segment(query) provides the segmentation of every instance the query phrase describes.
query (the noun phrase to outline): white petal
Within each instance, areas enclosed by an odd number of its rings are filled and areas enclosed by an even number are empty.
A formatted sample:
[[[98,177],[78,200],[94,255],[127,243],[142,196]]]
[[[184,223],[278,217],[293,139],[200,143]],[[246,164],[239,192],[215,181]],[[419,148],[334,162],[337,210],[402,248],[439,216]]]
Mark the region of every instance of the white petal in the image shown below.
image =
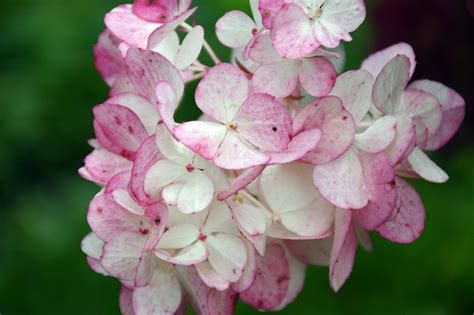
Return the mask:
[[[239,280],[242,275],[246,263],[247,257],[246,249],[241,239],[235,236],[224,234],[220,234],[216,235],[212,235],[208,236],[205,242],[209,255],[208,259],[210,264],[216,271],[219,274],[225,279],[230,282],[235,282]]]
[[[156,248],[163,249],[179,249],[184,248],[194,243],[198,238],[200,233],[198,228],[192,225],[184,224],[173,227],[164,233],[161,238]]]
[[[449,180],[449,176],[429,158],[423,151],[416,147],[412,154],[407,158],[414,171],[424,179],[431,182],[438,183],[443,183]]]

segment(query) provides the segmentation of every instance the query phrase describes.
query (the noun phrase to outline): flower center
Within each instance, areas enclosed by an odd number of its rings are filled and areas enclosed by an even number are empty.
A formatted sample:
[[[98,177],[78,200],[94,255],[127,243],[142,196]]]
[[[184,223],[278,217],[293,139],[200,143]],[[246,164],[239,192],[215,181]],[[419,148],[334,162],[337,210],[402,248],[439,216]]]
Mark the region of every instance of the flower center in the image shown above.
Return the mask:
[[[323,12],[323,8],[324,4],[323,2],[322,4],[318,6],[319,5],[312,5],[312,6],[308,8],[309,14],[311,20],[315,20],[320,18]]]
[[[191,164],[186,165],[186,168],[189,173],[192,173],[195,169],[194,165],[190,163]]]
[[[244,200],[243,195],[241,193],[237,193],[237,195],[236,193],[233,199],[234,202],[237,203],[243,204]]]
[[[227,128],[232,130],[235,131],[237,130],[238,126],[239,125],[235,122],[232,122],[228,124],[227,127]]]

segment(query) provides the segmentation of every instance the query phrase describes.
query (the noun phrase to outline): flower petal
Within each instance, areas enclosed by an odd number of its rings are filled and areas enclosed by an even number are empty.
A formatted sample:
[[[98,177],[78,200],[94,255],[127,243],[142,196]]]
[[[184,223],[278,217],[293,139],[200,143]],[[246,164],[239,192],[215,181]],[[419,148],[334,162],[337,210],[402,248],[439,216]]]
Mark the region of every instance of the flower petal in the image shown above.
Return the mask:
[[[239,48],[244,46],[248,44],[252,39],[254,34],[254,30],[257,30],[257,26],[253,20],[245,13],[240,11],[235,10],[227,13],[221,18],[218,21],[216,25],[216,34],[219,40],[226,46],[232,48]]]
[[[190,30],[184,39],[179,50],[175,63],[176,67],[181,70],[185,69],[198,59],[203,46],[204,40],[204,29],[200,26],[196,26],[191,30]]]
[[[235,282],[239,280],[242,275],[247,259],[246,248],[241,239],[235,236],[226,234],[218,234],[216,235],[209,235],[205,241],[206,247],[209,253],[208,260],[209,262],[216,272],[229,282]]]
[[[328,237],[323,239],[317,240],[289,240],[285,242],[292,253],[294,255],[302,262],[314,265],[321,266],[329,266],[330,263],[331,251],[333,239]]]
[[[185,183],[179,194],[177,205],[179,209],[183,212],[188,214],[198,212],[203,210],[209,206],[214,197],[214,186],[212,181],[203,172],[199,170],[195,170],[188,178]]]
[[[125,69],[124,59],[120,53],[118,49],[118,39],[111,34],[109,30],[106,30],[100,34],[97,44],[94,47],[94,54],[96,67],[104,80],[111,87],[115,81],[120,74],[124,73]]]
[[[299,75],[299,81],[307,93],[315,97],[327,96],[333,88],[336,81],[336,71],[332,63],[328,59],[321,57],[316,57],[312,58],[307,58],[303,59],[301,64],[298,69]]]
[[[285,164],[293,162],[299,160],[303,159],[309,152],[315,149],[318,145],[322,137],[322,131],[316,128],[314,129],[306,130],[300,133],[293,138],[288,145],[287,149],[281,152],[273,153],[267,153],[271,158],[268,164]]]
[[[419,176],[428,181],[435,183],[443,183],[449,180],[449,176],[429,158],[423,151],[418,148],[415,148],[408,158],[409,163],[413,169]]]
[[[252,79],[252,87],[256,93],[266,93],[278,98],[283,98],[292,94],[298,86],[298,65],[293,61],[284,61],[282,62],[268,64],[264,64],[258,67]]]
[[[250,184],[262,173],[266,166],[256,166],[243,171],[239,176],[232,181],[230,189],[224,192],[218,193],[217,199],[221,201],[225,200],[239,191],[244,189]]]
[[[230,283],[217,273],[210,264],[210,263],[206,261],[196,265],[196,269],[201,279],[209,288],[213,288],[218,290],[223,291],[228,289]]]
[[[122,172],[130,170],[133,164],[128,160],[118,155],[114,154],[103,148],[96,148],[91,154],[86,157],[85,162],[85,168],[91,179],[103,185],[107,184],[114,176]]]
[[[172,227],[163,234],[160,240],[157,245],[157,249],[181,249],[189,246],[193,244],[198,238],[200,234],[199,229],[192,225],[188,224],[184,224]]]
[[[355,143],[356,147],[361,150],[372,153],[378,153],[383,151],[391,144],[394,139],[396,135],[397,119],[393,116],[385,116],[381,118],[376,120],[367,130],[360,134],[356,134]]]
[[[410,63],[410,67],[409,76],[411,78],[415,70],[416,64],[416,59],[415,54],[413,48],[409,44],[403,43],[399,43],[380,51],[375,53],[365,60],[362,65],[362,69],[369,71],[374,77],[377,77],[388,62],[397,56],[403,55],[409,58]]]

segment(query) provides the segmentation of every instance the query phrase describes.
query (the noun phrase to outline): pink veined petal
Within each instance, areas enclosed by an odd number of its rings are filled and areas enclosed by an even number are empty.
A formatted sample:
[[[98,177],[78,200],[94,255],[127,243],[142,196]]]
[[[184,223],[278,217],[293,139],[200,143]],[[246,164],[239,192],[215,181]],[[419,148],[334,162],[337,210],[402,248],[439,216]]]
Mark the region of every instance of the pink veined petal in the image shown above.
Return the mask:
[[[329,266],[330,262],[331,251],[333,239],[329,237],[324,239],[316,240],[289,240],[285,241],[285,243],[293,254],[302,262],[314,265],[321,266]]]
[[[264,94],[254,94],[247,99],[240,108],[235,117],[236,129],[247,141],[265,151],[278,152],[287,148],[292,130],[291,116],[288,110],[283,105],[270,95]]]
[[[91,154],[86,157],[85,162],[85,168],[93,180],[103,185],[107,184],[114,176],[122,172],[130,170],[133,164],[128,160],[118,155],[112,153],[103,148],[96,148]]]
[[[412,152],[416,145],[416,127],[412,119],[405,114],[400,115],[396,115],[397,123],[396,134],[395,138],[388,148],[387,147],[386,153],[390,160],[392,165],[396,165],[407,158]]]
[[[181,24],[186,20],[195,12],[197,8],[192,9],[188,10],[180,15],[169,21],[153,31],[150,35],[148,41],[147,49],[151,49],[157,45],[161,42],[172,32],[176,30],[179,26]]]
[[[176,111],[179,104],[179,101],[171,85],[166,81],[161,81],[157,83],[156,92],[156,96],[158,111],[163,121],[163,122],[170,132],[173,132],[174,128],[176,124],[174,119],[174,115]]]
[[[357,126],[362,121],[367,114],[372,103],[372,91],[374,80],[370,73],[364,70],[356,70],[344,73],[337,78],[336,82],[331,94],[340,98],[343,103],[345,108],[350,112],[354,119]]]
[[[280,56],[274,49],[271,37],[269,34],[263,34],[256,37],[249,45],[248,50],[249,48],[248,54],[250,59],[259,64],[263,64],[264,65],[269,64],[280,63],[286,60]]]
[[[218,290],[223,291],[228,289],[230,283],[217,273],[212,267],[209,262],[206,261],[196,265],[196,269],[201,279],[209,288],[213,288]]]
[[[458,130],[465,116],[465,107],[466,107],[464,99],[456,92],[440,83],[423,79],[422,81],[417,81],[411,84],[409,88],[421,90],[431,94],[435,96],[441,104],[443,115],[440,127],[429,140],[425,150],[435,151],[445,145],[453,136]]]
[[[132,12],[132,5],[121,5],[114,9],[105,16],[105,23],[110,31],[121,40],[132,46],[144,49],[147,48],[148,39],[151,33],[162,25],[161,24],[148,21],[141,19]]]
[[[148,136],[148,135],[143,125],[135,113],[125,107],[115,104],[105,103],[94,108],[94,118],[104,134],[114,145],[126,152],[130,153],[135,153],[141,144]],[[109,144],[99,140],[103,146]],[[113,152],[119,154],[122,152]]]
[[[196,102],[198,106],[205,114],[214,119],[221,122],[226,123],[232,122],[241,105],[245,102],[250,92],[249,81],[244,72],[235,66],[228,64],[219,64],[211,69],[201,81],[197,88],[195,96]]]
[[[402,96],[400,105],[399,112],[408,114],[414,121],[416,125],[418,138],[423,137],[423,133],[426,133],[425,137],[431,138],[439,128],[441,123],[443,114],[442,112],[441,105],[436,97],[431,94],[421,90],[411,89],[406,89]],[[421,142],[419,138],[417,142]]]
[[[376,107],[385,114],[395,114],[399,112],[399,108],[402,96],[410,78],[410,68],[411,66],[409,58],[403,55],[398,55],[386,64],[376,79],[373,90],[373,101]]]
[[[152,51],[133,48],[128,51],[125,60],[127,68],[127,73],[131,83],[136,89],[137,93],[148,99],[152,104],[156,104],[156,87],[160,81],[167,81],[172,88],[176,96],[176,99],[180,99],[183,94],[184,88],[184,83],[179,72],[166,58],[159,54]]]
[[[111,275],[116,278],[123,280],[134,280],[146,239],[142,236],[131,233],[120,233],[104,245],[103,253],[101,259],[101,263],[104,269]]]
[[[266,93],[278,98],[283,98],[292,94],[295,90],[298,84],[298,66],[296,62],[291,60],[275,63],[261,65],[256,71],[252,79],[252,87],[255,92],[260,93]]]
[[[104,193],[107,195],[111,195],[114,191],[120,189],[127,190],[129,185],[131,176],[130,171],[124,171],[112,177],[105,187]]]
[[[313,96],[318,97],[327,96],[333,88],[336,81],[336,77],[337,75],[336,70],[333,65],[328,59],[321,57],[316,57],[303,59],[298,69],[299,75],[299,81],[307,93]]]
[[[330,269],[330,281],[332,289],[337,293],[349,277],[352,271],[357,247],[357,241],[351,217],[352,216],[351,211],[339,209],[336,214],[335,235],[331,254]]]
[[[376,120],[367,130],[360,134],[357,134],[355,138],[355,144],[358,149],[371,153],[378,153],[383,151],[391,144],[394,139],[396,135],[397,119],[393,116],[385,116],[381,118]]]
[[[333,96],[328,96],[315,101],[307,106],[299,112],[293,121],[293,128],[296,134],[303,130],[318,128],[323,132],[322,137],[316,149],[311,151],[305,159],[306,160],[316,164],[324,164],[338,158],[346,152],[353,144],[356,128],[354,121],[349,112],[345,110],[341,100]]]
[[[227,13],[221,18],[218,21],[216,25],[216,34],[219,40],[226,46],[232,48],[239,48],[244,46],[248,44],[253,37],[258,31],[257,26],[253,20],[245,13],[240,11],[235,10]]]
[[[154,224],[150,232],[150,234],[145,245],[145,251],[150,252],[154,249],[161,237],[165,231],[168,223],[168,208],[164,203],[160,202],[156,202],[146,208],[145,213],[146,217],[148,217]]]
[[[317,196],[312,180],[311,174],[312,166],[300,163],[291,163],[293,164],[271,166],[267,167],[260,177],[258,183],[261,196],[272,210],[276,213],[281,213],[293,210],[301,209],[310,204]]]
[[[257,267],[256,262],[256,257],[257,253],[253,245],[249,242],[245,242],[246,247],[247,251],[247,261],[242,277],[236,282],[231,284],[232,290],[238,293],[243,292],[250,288],[255,280]]]
[[[279,10],[272,23],[271,33],[273,44],[276,50],[282,57],[292,59],[301,58],[306,56],[320,46],[320,44],[315,37],[312,28],[312,22],[301,7],[296,4],[286,4]]]
[[[306,276],[306,265],[301,262],[292,255],[288,248],[285,247],[286,257],[288,261],[290,272],[289,286],[288,291],[285,297],[281,303],[276,310],[282,310],[288,305],[292,303],[303,289]]]
[[[205,241],[206,248],[209,254],[208,260],[214,270],[226,280],[230,282],[235,282],[239,280],[242,275],[247,260],[246,247],[240,238],[229,234],[219,234],[215,235],[209,235]]]
[[[237,297],[236,293],[229,289],[223,292],[216,290],[209,290],[207,297],[207,305],[208,313],[206,314],[213,315],[222,315],[220,314],[228,315],[233,314],[235,306]]]
[[[133,294],[133,307],[137,314],[173,314],[177,311],[181,304],[182,294],[180,284],[173,272],[171,268],[167,267],[168,268],[156,268],[153,273],[153,276],[150,282],[147,286],[139,288],[135,288]]]
[[[229,190],[222,192],[217,195],[217,199],[221,201],[226,199],[238,192],[244,189],[250,184],[262,173],[266,166],[259,166],[253,167],[243,171],[239,176],[232,181],[231,185]]]
[[[359,157],[362,166],[364,170],[364,174],[370,194],[370,201],[366,207],[358,210],[353,211],[353,219],[366,230],[371,231],[375,230],[387,221],[396,205],[397,195],[397,191],[395,185],[395,172],[389,160],[384,153],[372,154],[365,152],[360,152]]]
[[[178,197],[177,204],[178,208],[183,212],[189,214],[201,211],[209,206],[214,197],[214,186],[212,181],[203,172],[199,170],[195,170],[189,177],[186,181],[183,187],[180,192]]]
[[[198,228],[192,225],[188,224],[183,224],[172,227],[165,232],[162,236],[160,240],[157,245],[157,249],[180,249],[185,248],[193,244],[199,238],[200,232]]]
[[[337,207],[345,209],[359,209],[364,207],[368,204],[369,198],[369,192],[365,180],[362,167],[357,154],[354,150],[349,150],[345,155],[336,160],[324,165],[316,165],[313,173],[313,177],[316,188],[327,200]]]
[[[112,35],[109,30],[106,30],[100,34],[97,44],[94,47],[94,54],[96,67],[104,80],[111,87],[115,81],[120,74],[124,73],[125,67],[124,60],[118,49],[118,44],[119,40]]]
[[[273,153],[267,153],[271,158],[268,164],[285,164],[293,162],[299,160],[303,159],[309,152],[315,149],[318,145],[322,137],[322,131],[316,128],[314,129],[307,130],[298,134],[292,139],[288,145],[287,149],[281,152]]]
[[[407,244],[413,242],[419,238],[424,228],[425,220],[425,210],[422,201],[414,188],[407,182],[398,177],[396,181],[399,198],[399,206],[394,210],[392,218],[383,225],[377,229],[381,236],[393,242]]]
[[[408,161],[411,166],[416,173],[421,177],[426,180],[435,183],[443,183],[449,180],[449,176],[438,166],[420,149],[417,146],[413,151],[408,157]]]
[[[370,56],[363,63],[361,68],[368,71],[375,77],[377,77],[388,62],[397,56],[402,55],[408,57],[410,62],[410,66],[409,77],[411,78],[415,70],[416,66],[416,57],[413,48],[409,44],[403,43],[399,43],[380,51],[375,53]]]
[[[130,109],[136,114],[146,129],[148,134],[150,135],[155,133],[156,126],[160,118],[155,106],[151,104],[148,100],[136,94],[132,93],[122,93],[111,98],[106,102],[108,103],[120,105]]]
[[[126,286],[122,285],[120,292],[119,304],[120,308],[121,314],[126,315],[135,315],[135,314],[133,307],[133,303],[132,299],[133,295],[133,290],[126,287]]]
[[[174,18],[175,14],[178,13],[178,2],[174,0],[173,1],[153,0],[135,0],[133,4],[132,9],[135,14],[142,19],[147,20],[152,22],[165,23]]]
[[[260,0],[258,9],[263,19],[263,24],[267,29],[271,29],[272,27],[273,21],[276,15],[282,7],[287,1],[288,0]]]
[[[212,122],[196,121],[180,124],[174,128],[174,135],[177,139],[191,150],[205,159],[210,160],[214,159],[218,153],[219,148],[222,144],[226,136],[227,130],[224,125]]]
[[[200,26],[196,26],[191,30],[190,30],[184,39],[179,49],[175,64],[178,69],[185,69],[198,59],[203,46],[204,38],[204,29]]]
[[[89,257],[94,259],[99,260],[102,254],[104,243],[104,242],[97,237],[94,233],[90,233],[82,240],[81,244],[81,248],[82,252],[86,254]]]
[[[223,141],[218,150],[217,154],[213,160],[216,166],[224,169],[237,170],[244,169],[256,166],[265,165],[270,159],[270,157],[262,153],[248,143],[236,132],[232,131],[228,131]]]
[[[186,266],[190,266],[198,264],[206,260],[208,256],[205,245],[202,241],[197,241],[192,245],[181,250],[172,256],[168,253],[160,250],[155,250],[154,254],[160,259],[171,264],[178,265]]]
[[[283,248],[281,245],[273,244],[267,246],[265,256],[257,256],[257,271],[255,281],[251,287],[240,295],[241,299],[247,304],[261,311],[270,311],[279,307],[288,293],[290,277],[290,267]]]

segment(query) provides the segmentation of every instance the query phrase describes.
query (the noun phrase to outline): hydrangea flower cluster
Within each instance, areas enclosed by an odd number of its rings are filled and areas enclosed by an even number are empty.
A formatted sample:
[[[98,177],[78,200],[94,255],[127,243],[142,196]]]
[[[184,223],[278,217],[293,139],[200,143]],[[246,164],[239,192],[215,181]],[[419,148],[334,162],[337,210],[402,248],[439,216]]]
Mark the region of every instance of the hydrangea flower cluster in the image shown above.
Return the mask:
[[[464,118],[465,102],[455,91],[439,83],[426,80],[410,82],[416,66],[415,54],[409,45],[401,43],[370,56],[359,69],[340,74],[344,51],[341,41],[351,41],[350,33],[358,28],[366,16],[363,0],[250,0],[253,18],[238,10],[227,13],[216,23],[216,33],[221,42],[234,50],[232,63],[222,63],[204,38],[204,28],[186,23],[196,9],[191,9],[191,0],[137,0],[131,5],[120,5],[105,16],[106,28],[94,49],[97,68],[110,88],[110,99],[93,109],[96,140],[89,142],[94,149],[80,170],[81,176],[103,187],[92,201],[88,213],[88,222],[92,231],[81,244],[92,270],[121,281],[120,308],[125,315],[183,314],[190,303],[198,314],[232,314],[237,298],[261,311],[281,310],[295,299],[303,287],[307,265],[329,266],[329,283],[337,292],[351,274],[357,248],[372,249],[370,231],[396,243],[410,243],[419,238],[424,228],[425,210],[418,194],[405,178],[421,178],[436,183],[445,182],[449,177],[425,153],[442,147],[454,136]],[[203,114],[197,121],[176,122],[174,116],[188,82],[200,80],[195,95],[195,102]],[[216,63],[211,68],[198,60],[204,48]]]

